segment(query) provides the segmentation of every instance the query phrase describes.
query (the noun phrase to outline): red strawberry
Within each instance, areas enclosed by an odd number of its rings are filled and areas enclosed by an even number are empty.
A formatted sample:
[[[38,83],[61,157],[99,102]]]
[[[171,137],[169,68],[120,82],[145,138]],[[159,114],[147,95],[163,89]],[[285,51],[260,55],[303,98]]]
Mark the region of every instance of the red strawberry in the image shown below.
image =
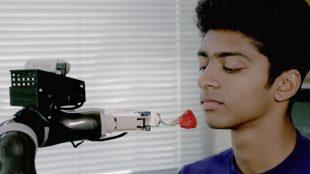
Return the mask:
[[[197,126],[197,120],[195,116],[191,110],[186,110],[179,118],[179,123],[180,127],[187,129],[196,128]]]

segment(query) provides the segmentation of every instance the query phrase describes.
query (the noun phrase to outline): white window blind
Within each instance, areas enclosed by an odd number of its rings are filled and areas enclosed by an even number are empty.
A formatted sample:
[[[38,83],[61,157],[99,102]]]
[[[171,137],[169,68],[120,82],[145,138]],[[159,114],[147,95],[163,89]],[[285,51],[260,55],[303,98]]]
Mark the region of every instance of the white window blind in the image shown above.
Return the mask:
[[[22,69],[27,59],[66,59],[71,65],[71,71],[68,76],[86,81],[86,102],[83,108],[124,109],[136,109],[149,110],[161,113],[162,117],[168,120],[178,115],[188,108],[192,109],[198,117],[199,124],[197,129],[189,130],[182,130],[177,127],[167,127],[153,128],[151,132],[130,134],[118,139],[102,142],[86,142],[74,149],[70,143],[66,143],[39,149],[36,158],[36,166],[38,174],[136,174],[140,173],[157,174],[174,174],[186,163],[200,159],[213,151],[213,139],[212,135],[205,125],[199,104],[199,91],[195,84],[198,76],[198,66],[196,56],[200,41],[198,32],[195,28],[193,17],[197,0],[46,0],[0,0],[0,122],[9,119],[20,108],[9,106],[10,69]]]

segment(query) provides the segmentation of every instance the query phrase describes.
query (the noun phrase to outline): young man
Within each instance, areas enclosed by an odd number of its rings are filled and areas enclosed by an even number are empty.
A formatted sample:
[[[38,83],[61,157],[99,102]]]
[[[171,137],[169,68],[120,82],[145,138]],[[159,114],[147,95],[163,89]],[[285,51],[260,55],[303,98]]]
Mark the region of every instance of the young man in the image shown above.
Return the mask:
[[[231,130],[232,148],[218,154],[185,166],[181,170],[179,174],[256,174],[260,173],[269,174],[310,174],[310,140],[302,136],[294,126],[291,117],[291,107],[310,66],[310,12],[308,4],[303,0],[201,0],[196,8],[197,16],[197,25],[203,37],[202,43],[198,53],[201,75],[198,80],[198,85],[201,89],[201,105],[206,114],[207,123],[211,128]]]

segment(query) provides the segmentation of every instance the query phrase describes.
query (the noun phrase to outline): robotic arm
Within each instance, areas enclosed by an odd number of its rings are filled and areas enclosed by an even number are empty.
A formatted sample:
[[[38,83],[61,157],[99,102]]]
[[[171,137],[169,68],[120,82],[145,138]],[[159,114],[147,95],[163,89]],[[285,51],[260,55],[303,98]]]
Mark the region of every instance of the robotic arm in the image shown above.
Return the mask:
[[[129,132],[137,132],[150,131],[152,126],[159,126],[160,120],[159,114],[153,114],[148,111],[126,111],[105,113],[103,109],[81,109],[70,111],[59,111],[57,110],[53,111],[46,117],[36,110],[32,108],[25,108],[15,114],[13,121],[27,125],[34,131],[37,138],[38,147],[44,147],[72,141],[73,147],[78,147],[74,143],[74,141],[82,140],[99,141],[104,141],[120,137],[125,135]],[[118,134],[115,136],[112,134]]]
[[[12,106],[21,106],[25,108],[15,114],[13,119],[15,122],[24,124],[30,127],[36,133],[38,145],[40,147],[48,146],[70,141],[84,140],[101,141],[106,140],[107,134],[118,133],[122,135],[128,132],[133,132],[150,131],[152,126],[159,126],[160,120],[160,114],[147,111],[133,111],[125,110],[121,111],[105,112],[105,110],[99,108],[87,109],[79,109],[86,100],[85,93],[85,85],[84,81],[67,77],[66,76],[70,69],[70,64],[65,61],[57,59],[58,60],[31,60],[27,62],[24,70],[11,70],[10,102]]]
[[[1,124],[0,129],[0,150],[5,153],[0,153],[0,174],[22,171],[23,173],[36,174],[34,161],[36,152],[39,147],[45,147],[67,142],[71,142],[75,148],[85,140],[96,141],[104,141],[109,140],[123,136],[130,132],[139,132],[150,131],[152,126],[158,127],[161,121],[159,114],[148,111],[132,111],[128,110],[108,112],[102,109],[95,108],[91,109],[79,109],[85,101],[85,84],[83,81],[67,77],[65,75],[69,72],[70,66],[67,62],[60,60],[53,60],[49,62],[37,60],[27,61],[25,69],[19,70],[11,70],[10,104],[13,106],[20,106],[24,108],[17,112],[12,119]],[[82,141],[75,145],[74,141]],[[16,148],[9,148],[13,146]]]

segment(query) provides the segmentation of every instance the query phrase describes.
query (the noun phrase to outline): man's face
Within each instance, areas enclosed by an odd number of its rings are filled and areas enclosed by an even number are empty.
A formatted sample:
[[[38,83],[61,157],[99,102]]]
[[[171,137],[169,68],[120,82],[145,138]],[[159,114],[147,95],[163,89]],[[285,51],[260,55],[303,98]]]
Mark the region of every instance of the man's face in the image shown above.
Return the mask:
[[[254,45],[252,40],[240,33],[226,30],[209,30],[203,40],[198,54],[201,74],[197,82],[201,90],[201,106],[205,111],[208,125],[213,128],[228,129],[235,129],[245,125],[252,126],[261,122],[268,113],[270,113],[270,109],[274,101],[272,91],[272,87],[268,88],[266,86],[268,79],[268,74],[269,64],[267,59],[264,55],[260,54]]]

